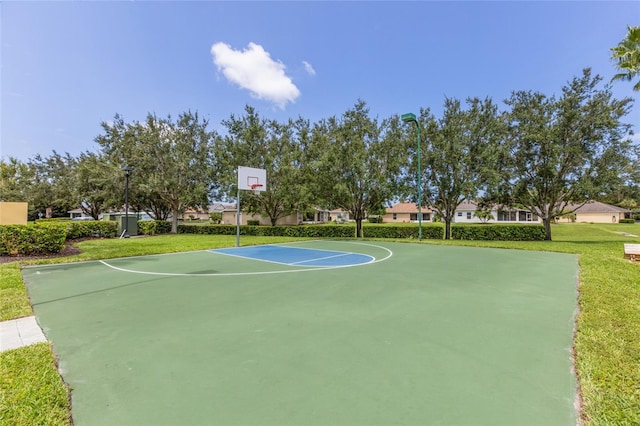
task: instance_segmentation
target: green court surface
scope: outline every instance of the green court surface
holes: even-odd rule
[[[539,252],[378,242],[367,243],[319,241],[279,245],[284,251],[273,249],[248,251],[228,252],[206,251],[24,268],[23,273],[38,321],[58,356],[63,377],[72,389],[72,412],[75,425],[563,425],[574,425],[577,418],[574,407],[576,387],[570,359],[577,293],[577,258],[573,255]],[[309,248],[310,259],[298,259]]]

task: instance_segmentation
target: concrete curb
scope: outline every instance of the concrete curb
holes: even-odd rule
[[[46,337],[37,322],[34,315],[27,317],[1,322],[0,323],[0,352],[2,352],[47,341]]]

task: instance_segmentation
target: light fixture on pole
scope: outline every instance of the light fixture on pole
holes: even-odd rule
[[[125,223],[123,231],[120,238],[129,238],[128,227],[129,222],[128,217],[128,206],[129,208],[128,200],[128,196],[129,178],[130,174],[133,169],[131,166],[127,165],[120,169],[125,172]]]
[[[421,209],[422,199],[421,176],[421,148],[420,127],[415,114],[411,113],[408,113],[401,116],[402,121],[406,123],[411,122],[415,123],[416,128],[417,132],[417,176],[418,216],[418,239],[421,240],[422,238],[422,213]]]

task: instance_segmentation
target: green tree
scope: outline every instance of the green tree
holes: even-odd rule
[[[495,218],[491,212],[492,211],[478,208],[480,209],[476,210],[475,215],[482,223],[487,223],[492,220],[495,220]]]
[[[28,165],[13,157],[10,157],[6,160],[0,160],[0,201],[11,202],[26,202],[28,199],[27,193],[31,180],[31,174]]]
[[[75,188],[75,159],[68,154],[62,155],[54,151],[48,158],[38,154],[26,162],[28,171],[24,176],[29,178],[27,194],[29,202],[33,212],[43,213],[47,217],[64,217],[69,215],[68,211],[79,207],[77,203]]]
[[[84,152],[79,155],[75,167],[75,178],[76,176],[75,188],[78,204],[84,213],[98,220],[100,215],[104,213],[109,207],[119,207],[119,199],[118,194],[121,193],[120,179],[113,179],[121,175],[121,171],[113,164],[107,161],[104,155],[90,152]]]
[[[619,204],[620,207],[630,210],[634,210],[638,205],[637,201],[633,199],[623,199]]]
[[[622,80],[623,81],[631,81],[635,78],[640,76],[640,26],[628,26],[628,32],[625,38],[615,47],[611,49],[612,54],[611,57],[615,64],[619,72],[612,79],[612,81]],[[640,91],[640,78],[633,87],[633,90]]]
[[[275,226],[280,218],[304,210],[309,202],[303,179],[302,148],[303,139],[308,137],[310,123],[301,119],[294,121],[290,120],[284,123],[261,118],[254,108],[246,105],[245,114],[239,117],[233,115],[221,123],[227,128],[227,135],[216,148],[217,176],[215,180],[221,195],[232,196],[237,190],[237,167],[242,166],[265,169],[267,174],[266,190],[255,194],[251,192],[244,193],[241,205],[244,211],[269,217],[271,225]]]
[[[198,114],[190,111],[179,115],[175,121],[169,116],[163,119],[149,113],[144,123],[136,122],[127,125],[118,114],[112,123],[102,123],[105,134],[95,138],[106,156],[119,168],[129,165],[135,169],[130,176],[130,193],[131,205],[138,206],[149,213],[156,209],[155,213],[161,216],[163,211],[170,210],[172,217],[172,233],[176,233],[178,217],[188,208],[207,208],[212,187],[213,149],[218,138],[216,134],[207,130],[208,121],[200,118]]]
[[[423,204],[429,205],[445,223],[445,239],[451,239],[451,223],[458,205],[464,201],[474,199],[495,170],[493,157],[501,135],[501,128],[496,107],[490,99],[481,100],[477,98],[467,100],[468,109],[463,109],[460,101],[455,99],[445,99],[443,118],[438,121],[426,111],[422,111],[420,123],[424,126],[425,146],[423,153]]]
[[[370,212],[378,212],[398,191],[403,166],[406,166],[407,150],[405,133],[398,117],[395,116],[379,124],[377,119],[369,118],[369,110],[364,101],[358,100],[354,107],[346,111],[340,118],[333,117],[315,124],[313,132],[313,147],[311,152],[318,158],[309,164],[309,173],[315,177],[314,189],[329,208],[340,208],[350,213],[356,224],[356,237],[362,237],[362,222]]]
[[[500,169],[506,178],[502,181],[503,200],[510,205],[522,205],[543,219],[547,240],[551,240],[551,224],[555,217],[574,212],[568,207],[572,203],[584,203],[591,199],[596,199],[609,192],[620,183],[620,172],[628,165],[633,147],[629,138],[630,126],[619,121],[630,111],[631,99],[615,100],[609,86],[597,88],[602,79],[598,76],[592,77],[589,69],[585,69],[582,76],[573,78],[562,90],[560,98],[546,96],[538,92],[515,91],[506,102],[510,109],[505,116],[508,127],[508,135],[505,141],[503,163]]]

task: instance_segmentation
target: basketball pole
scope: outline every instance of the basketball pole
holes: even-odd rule
[[[240,247],[240,189],[238,184],[237,197],[237,202],[236,227],[236,247]]]
[[[242,166],[238,166],[237,171],[238,180],[237,183],[237,196],[236,227],[236,247],[240,247],[241,201],[241,190],[253,190],[256,195],[261,190],[266,189],[266,170]]]

